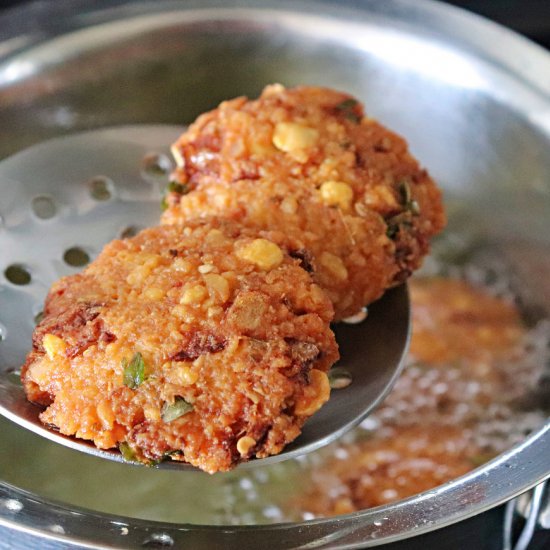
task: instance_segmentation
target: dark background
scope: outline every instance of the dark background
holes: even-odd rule
[[[550,0],[445,0],[445,3],[453,4],[484,16],[527,36],[550,50]]]
[[[477,13],[513,29],[550,49],[550,0],[442,0],[447,3],[462,7],[471,11]],[[0,10],[13,6],[29,2],[29,0],[0,0]],[[54,2],[61,2],[65,0],[40,0],[41,3]]]

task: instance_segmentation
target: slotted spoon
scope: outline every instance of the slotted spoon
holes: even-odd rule
[[[141,228],[159,223],[161,195],[173,166],[169,156],[169,146],[184,129],[180,127],[141,125],[101,129],[54,139],[34,146],[0,162],[0,413],[21,426],[62,445],[100,457],[122,462],[123,458],[117,450],[99,450],[89,442],[65,436],[44,426],[37,418],[42,409],[26,400],[19,378],[19,368],[31,346],[32,331],[40,316],[43,301],[51,284],[61,276],[77,272],[99,253],[104,244],[115,238],[131,236]],[[279,455],[242,464],[240,468],[276,462],[309,452],[331,442],[362,421],[386,396],[399,374],[409,339],[410,325],[407,288],[403,285],[388,292],[381,300],[369,307],[367,319],[356,318],[336,326],[335,330],[342,357],[332,374],[336,386],[347,386],[333,391],[329,402],[305,424],[302,434]],[[159,464],[160,468],[188,469],[193,467],[177,462],[167,461]]]

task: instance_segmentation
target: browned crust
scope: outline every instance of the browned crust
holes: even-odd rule
[[[445,221],[440,192],[429,175],[410,154],[404,139],[364,115],[363,106],[348,94],[317,87],[299,87],[290,89],[270,85],[256,101],[242,97],[224,102],[216,109],[200,116],[174,145],[184,161],[174,176],[185,185],[186,194],[172,193],[167,197],[168,208],[162,219],[163,223],[177,223],[200,214],[230,216],[250,226],[281,230],[294,241],[297,250],[302,247],[312,253],[308,263],[314,278],[327,292],[334,305],[337,319],[353,314],[364,305],[376,299],[390,286],[402,282],[417,268],[428,251],[430,238],[443,228]],[[280,122],[293,122],[316,130],[319,136],[315,144],[297,157],[274,146],[273,133]],[[319,187],[328,180],[345,181],[353,190],[353,200],[349,210],[325,205],[319,198]],[[318,260],[324,251],[340,257],[347,269],[348,277],[343,280],[337,278]],[[293,197],[297,203],[296,213],[285,209],[284,200]]]
[[[93,440],[99,448],[108,448],[127,441],[141,460],[160,461],[170,452],[175,460],[184,460],[209,472],[229,469],[242,460],[278,453],[300,433],[300,429],[309,414],[296,414],[295,405],[305,399],[312,369],[326,372],[338,357],[336,342],[328,324],[333,314],[330,302],[295,259],[284,253],[281,264],[266,271],[238,256],[236,250],[259,237],[284,245],[282,236],[265,232],[259,233],[222,220],[202,220],[184,225],[149,228],[134,238],[112,242],[82,274],[63,278],[52,288],[46,302],[45,315],[35,332],[31,350],[21,376],[29,399],[49,406],[41,415],[42,421],[59,429],[62,433]],[[123,384],[123,360],[129,361],[139,351],[146,363],[146,379],[136,389]],[[180,397],[193,404],[193,411],[169,423],[162,420],[163,407]],[[44,336],[53,335],[62,339],[66,348],[52,358],[44,351]],[[208,288],[207,278],[213,274],[227,281],[230,294],[222,298]],[[206,289],[199,301],[188,304],[181,301],[187,290],[198,285]],[[236,448],[238,440],[246,435],[256,442],[244,453]]]

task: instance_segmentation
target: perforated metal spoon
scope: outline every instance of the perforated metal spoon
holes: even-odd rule
[[[0,162],[0,413],[21,426],[55,442],[96,456],[122,462],[123,458],[117,450],[99,450],[89,442],[64,436],[45,427],[38,418],[41,409],[26,400],[19,378],[19,368],[31,346],[31,335],[50,285],[61,276],[77,272],[100,252],[104,244],[115,238],[129,236],[144,227],[158,224],[160,199],[172,166],[168,147],[182,131],[181,127],[141,125],[103,129],[55,139],[39,144]],[[314,450],[334,440],[362,421],[386,396],[399,374],[409,337],[409,302],[406,286],[401,286],[390,291],[379,301],[370,307],[368,313],[337,325],[335,330],[342,358],[330,375],[334,388],[329,402],[307,422],[301,435],[279,455],[242,464],[240,468],[277,462]],[[189,469],[193,467],[177,462],[168,461],[160,464],[160,468]]]

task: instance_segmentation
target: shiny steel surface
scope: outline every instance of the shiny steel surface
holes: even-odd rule
[[[443,187],[450,214],[450,229],[458,231],[467,239],[481,237],[500,254],[513,260],[526,294],[542,311],[550,312],[550,230],[550,58],[544,50],[502,28],[461,11],[429,1],[407,0],[374,0],[330,2],[193,1],[89,2],[37,3],[33,19],[21,10],[0,21],[3,40],[0,44],[0,155],[5,157],[32,144],[73,131],[120,124],[149,123],[183,124],[224,98],[240,94],[256,95],[266,83],[277,81],[287,84],[312,83],[345,89],[364,100],[371,115],[408,137],[412,149]],[[0,520],[14,545],[32,534],[93,546],[134,548],[156,539],[169,545],[197,548],[277,547],[282,548],[363,547],[383,544],[449,525],[498,505],[538,484],[550,474],[550,424],[546,424],[515,448],[473,472],[439,488],[395,504],[332,519],[273,526],[219,527],[164,524],[98,514],[50,503],[4,483],[0,485]],[[0,199],[1,215],[10,207]]]
[[[59,278],[83,269],[66,262],[66,250],[82,250],[92,259],[105,244],[131,229],[159,224],[161,196],[172,170],[169,148],[181,131],[182,127],[141,125],[95,130],[50,140],[27,149],[0,162],[0,194],[4,205],[10,205],[3,213],[3,227],[0,233],[0,273],[4,274],[0,296],[0,326],[4,327],[3,343],[0,347],[0,413],[21,426],[53,441],[102,458],[123,462],[122,455],[116,450],[100,450],[89,442],[65,436],[44,426],[37,417],[43,408],[28,403],[12,367],[22,364],[29,349],[36,312],[40,310],[48,288]],[[346,368],[353,380],[349,386],[332,392],[330,401],[306,423],[300,436],[277,455],[239,465],[239,470],[278,462],[316,449],[336,439],[363,420],[388,393],[401,370],[410,332],[409,303],[406,287],[392,290],[370,308],[368,318],[359,324],[342,323],[335,328],[341,356],[338,366]],[[12,283],[6,275],[11,266],[24,266],[31,278],[27,285]],[[157,465],[159,469],[190,470],[191,466],[178,462],[166,461]],[[96,181],[106,182],[99,191],[93,187]],[[147,166],[155,163],[156,171]]]

